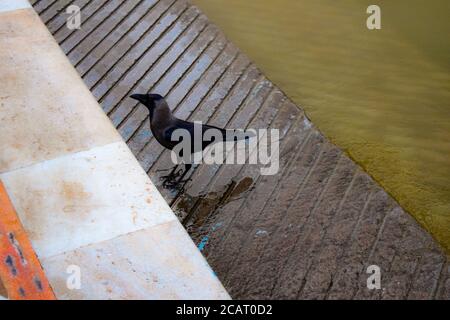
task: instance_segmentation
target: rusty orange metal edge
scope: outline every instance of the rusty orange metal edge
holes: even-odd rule
[[[2,182],[0,180],[0,278],[7,293],[10,300],[52,300],[56,299],[51,287],[28,237],[19,219]]]

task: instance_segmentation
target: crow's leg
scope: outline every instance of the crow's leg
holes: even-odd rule
[[[155,171],[157,172],[161,172],[174,171],[177,167],[177,165],[176,165],[174,167],[163,169],[159,169]]]
[[[163,181],[163,187],[168,188],[172,188],[176,183],[176,182],[181,175],[182,170],[178,170],[178,172],[175,167],[168,175],[162,176],[160,178],[161,181]]]
[[[167,189],[171,189],[175,188],[181,179],[182,179],[184,171],[183,169],[177,170],[176,171],[177,167],[176,165],[169,174],[164,176],[160,177],[160,180],[164,182],[163,183],[162,186]]]
[[[184,183],[191,180],[191,179],[183,179],[192,166],[192,164],[185,164],[185,166],[184,170],[180,168],[177,172],[175,168],[174,169],[170,174],[162,177],[160,178],[163,182],[163,187],[167,189],[177,189],[181,190],[184,186]]]
[[[190,164],[184,164],[185,168],[184,169],[183,175],[184,177],[191,168],[192,168],[192,164],[188,163]]]
[[[180,175],[178,180],[176,181],[172,187],[173,188],[177,190],[179,192],[184,192],[186,183],[189,181],[192,181],[192,178],[186,178],[187,175],[189,171],[192,167],[192,164],[184,164],[185,167],[184,170],[180,169],[179,171]],[[181,173],[182,171],[182,175]]]
[[[185,179],[184,179],[186,176],[188,172],[192,167],[192,164],[184,164],[184,170],[180,169],[178,172],[179,176],[179,178],[177,182],[177,184],[180,184],[185,183],[192,180],[191,178]]]

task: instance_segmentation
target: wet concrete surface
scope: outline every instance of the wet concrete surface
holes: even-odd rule
[[[236,47],[194,6],[182,0],[138,1],[75,0],[66,2],[79,5],[83,15],[82,29],[67,30],[59,1],[37,0],[34,6],[139,161],[181,221],[233,298],[314,299],[397,299],[401,298],[446,299],[450,297],[450,266],[447,257],[431,236],[427,233],[376,183],[338,148],[329,142],[296,105],[291,101]],[[181,191],[163,189],[160,178],[171,165],[170,154],[161,147],[152,136],[146,110],[127,97],[130,93],[146,91],[163,94],[177,117],[229,128],[275,128],[280,130],[280,169],[278,175],[262,176],[258,165],[198,165],[185,176],[191,179]],[[382,290],[367,290],[367,267],[374,264],[380,266],[382,274]]]

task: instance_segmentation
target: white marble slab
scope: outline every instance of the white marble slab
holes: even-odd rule
[[[58,157],[64,155],[122,140],[107,117],[42,22],[33,10],[19,10],[2,14],[0,21],[0,129],[0,173]]]
[[[17,10],[23,1],[13,0],[0,0],[0,10],[15,10],[1,13],[0,24],[0,116],[0,176],[36,252],[59,299],[228,299],[228,295],[170,208],[150,180],[42,22],[33,10]],[[82,289],[70,291],[66,285],[67,267],[72,264],[80,266],[82,274]]]
[[[31,8],[31,7],[30,3],[26,0],[0,0],[0,13],[3,12],[11,11],[20,9]]]
[[[119,142],[50,160],[0,175],[22,222],[40,258],[52,256],[97,242],[106,240],[124,234],[177,219],[124,142]]]
[[[54,290],[59,299],[229,299],[229,296],[185,231],[178,221],[173,221],[96,244],[46,259],[42,260],[43,266]],[[71,276],[75,274],[69,267],[79,268],[80,289],[75,289],[67,287],[67,282],[69,275],[68,270],[72,271]]]

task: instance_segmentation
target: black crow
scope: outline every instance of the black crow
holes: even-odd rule
[[[151,131],[158,142],[164,147],[171,150],[180,142],[172,138],[174,131],[178,129],[185,129],[190,133],[191,145],[191,152],[190,159],[193,159],[193,154],[202,151],[212,143],[227,141],[235,141],[243,139],[248,139],[253,135],[235,130],[228,130],[204,124],[201,125],[202,139],[202,144],[194,143],[194,123],[182,120],[175,117],[164,98],[158,94],[133,94],[130,97],[142,103],[149,111]],[[180,183],[182,178],[189,170],[192,166],[192,163],[184,163],[186,169],[175,172],[176,165],[169,175],[162,177],[164,187],[169,188],[175,187]],[[222,141],[207,141],[203,140],[203,135],[208,129],[213,129],[218,130],[222,136]],[[175,180],[181,178],[177,181]]]

